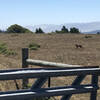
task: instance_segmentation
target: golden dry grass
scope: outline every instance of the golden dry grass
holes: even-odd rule
[[[74,35],[68,34],[56,34],[52,35],[48,34],[47,35],[39,34],[38,35],[32,34],[18,34],[20,35],[14,34],[0,34],[0,42],[2,43],[6,43],[9,49],[15,50],[14,51],[18,54],[15,56],[7,56],[0,54],[0,69],[19,68],[21,68],[21,49],[27,47],[28,47],[29,44],[34,42],[35,43],[39,44],[41,46],[38,50],[34,51],[30,51],[30,58],[39,60],[43,60],[57,62],[65,63],[69,64],[73,64],[95,66],[93,65],[99,66],[100,64],[100,35],[90,35],[93,37],[89,38],[85,38],[85,35],[79,34],[81,35],[73,34]],[[53,79],[52,86],[62,85],[66,85],[71,84],[74,78],[73,77],[69,78],[70,77],[64,78],[66,77],[60,78],[60,77],[55,80],[56,79]],[[12,82],[14,81],[8,81],[10,82],[5,82],[5,84],[1,83],[0,86],[0,90],[4,90],[3,91],[10,89],[14,89],[16,88],[14,83]],[[74,95],[71,100],[89,100],[89,94],[85,94],[87,95]],[[84,47],[82,48],[77,48],[76,49],[75,44],[80,44]],[[89,82],[90,78],[90,76],[86,78],[84,82],[85,83]],[[100,92],[98,92],[98,100],[99,100],[100,94]],[[34,67],[33,65],[32,67]],[[20,82],[19,83],[20,85]]]

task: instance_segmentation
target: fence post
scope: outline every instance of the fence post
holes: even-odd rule
[[[98,87],[98,75],[94,74],[96,75],[92,75],[92,85],[96,87]],[[91,95],[90,100],[97,100],[97,90],[96,90],[92,92],[91,91]]]
[[[51,83],[51,78],[49,76],[48,81],[48,86],[50,89]]]
[[[28,58],[28,48],[23,48],[22,51],[22,68],[28,68],[28,65],[26,61]],[[24,89],[28,87],[28,79],[23,79],[22,84],[22,88]]]

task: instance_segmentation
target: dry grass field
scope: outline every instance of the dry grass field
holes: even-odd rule
[[[70,35],[72,34],[45,34],[47,35],[40,34],[36,35],[36,34],[0,34],[0,43],[4,43],[7,45],[8,49],[12,50],[17,53],[17,55],[5,56],[7,55],[0,54],[0,69],[20,68],[21,68],[21,49],[24,48],[28,47],[30,43],[36,43],[40,45],[40,48],[37,50],[31,50],[29,54],[30,54],[30,58],[37,60],[43,60],[55,62],[59,62],[69,64],[74,64],[90,66],[99,66],[100,64],[100,35],[89,35],[87,36],[92,36],[88,38],[84,37],[87,35],[80,34],[81,35],[74,34]],[[53,79],[52,86],[61,85],[65,84],[63,85],[70,84],[73,80],[74,79],[73,77],[69,78],[70,77],[64,78],[66,77],[62,78]],[[0,90],[3,91],[10,89],[15,89],[15,85],[12,80],[8,82],[1,82],[0,86]],[[71,100],[89,100],[89,94],[85,94],[83,95],[74,95]],[[84,83],[88,83],[90,80],[90,76],[85,79]],[[77,48],[76,49],[75,44],[79,44],[83,46],[82,48]],[[100,92],[98,92],[98,100],[100,100]],[[20,82],[18,80],[18,82],[20,86]],[[36,67],[34,66],[29,66],[32,67]]]

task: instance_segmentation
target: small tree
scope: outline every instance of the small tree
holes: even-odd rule
[[[39,33],[44,33],[42,29],[40,27],[39,29]]]
[[[74,27],[72,28],[70,28],[70,33],[80,33],[79,29]]]
[[[69,33],[68,29],[64,26],[63,26],[61,30],[61,31],[56,30],[55,32],[58,33]]]
[[[40,30],[36,29],[35,33],[39,33],[39,31]]]
[[[69,31],[68,30],[64,25],[61,30],[62,33],[68,33]]]
[[[45,32],[40,28],[38,29],[36,29],[35,33],[39,33],[40,34]]]
[[[97,34],[100,34],[100,32],[97,32]]]
[[[0,30],[0,33],[2,33],[2,30]]]

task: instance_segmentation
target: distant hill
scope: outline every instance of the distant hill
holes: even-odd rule
[[[100,30],[93,30],[95,31],[86,32],[84,33],[93,34],[97,34],[95,33],[100,32]]]
[[[26,27],[33,31],[35,31],[35,29],[40,27],[46,32],[51,32],[56,30],[60,30],[61,29],[63,25],[67,27],[69,30],[72,26],[73,27],[79,28],[82,33],[89,33],[87,32],[91,33],[95,33],[95,30],[100,30],[100,22],[93,22],[89,23],[67,23],[59,25],[50,24],[46,24],[31,26],[32,25],[26,26]]]

